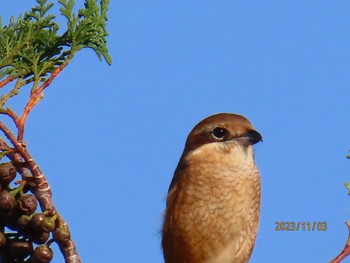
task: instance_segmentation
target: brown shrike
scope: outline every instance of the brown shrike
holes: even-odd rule
[[[262,140],[261,134],[254,130],[252,125],[245,117],[235,114],[222,113],[208,117],[197,124],[190,133],[187,139],[184,151],[176,169],[168,192],[162,234],[162,246],[166,263],[243,263],[248,262],[252,252],[256,238],[258,226],[260,205],[260,176],[254,160],[253,145]]]

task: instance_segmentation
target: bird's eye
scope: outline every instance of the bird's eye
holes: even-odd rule
[[[219,127],[216,127],[216,128],[211,131],[213,132],[211,132],[214,138],[217,139],[223,140],[227,134],[228,133],[227,130]]]

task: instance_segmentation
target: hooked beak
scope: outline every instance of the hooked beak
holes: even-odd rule
[[[242,145],[247,146],[255,144],[260,141],[262,141],[262,135],[258,132],[254,130],[251,130],[247,132],[240,137],[235,138],[235,140],[239,142]]]

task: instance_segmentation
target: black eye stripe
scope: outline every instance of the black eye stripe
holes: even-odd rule
[[[215,127],[217,128],[214,128],[211,132],[214,138],[219,139],[221,140],[225,138],[228,133],[226,129],[219,127]]]

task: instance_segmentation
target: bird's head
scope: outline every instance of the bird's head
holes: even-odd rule
[[[186,142],[185,151],[183,151],[187,153],[196,149],[206,144],[211,143],[225,143],[223,144],[231,143],[245,147],[252,145],[262,140],[261,134],[255,130],[250,122],[244,116],[236,114],[223,113],[219,113],[208,117],[203,120],[196,125],[192,130],[189,135]]]

